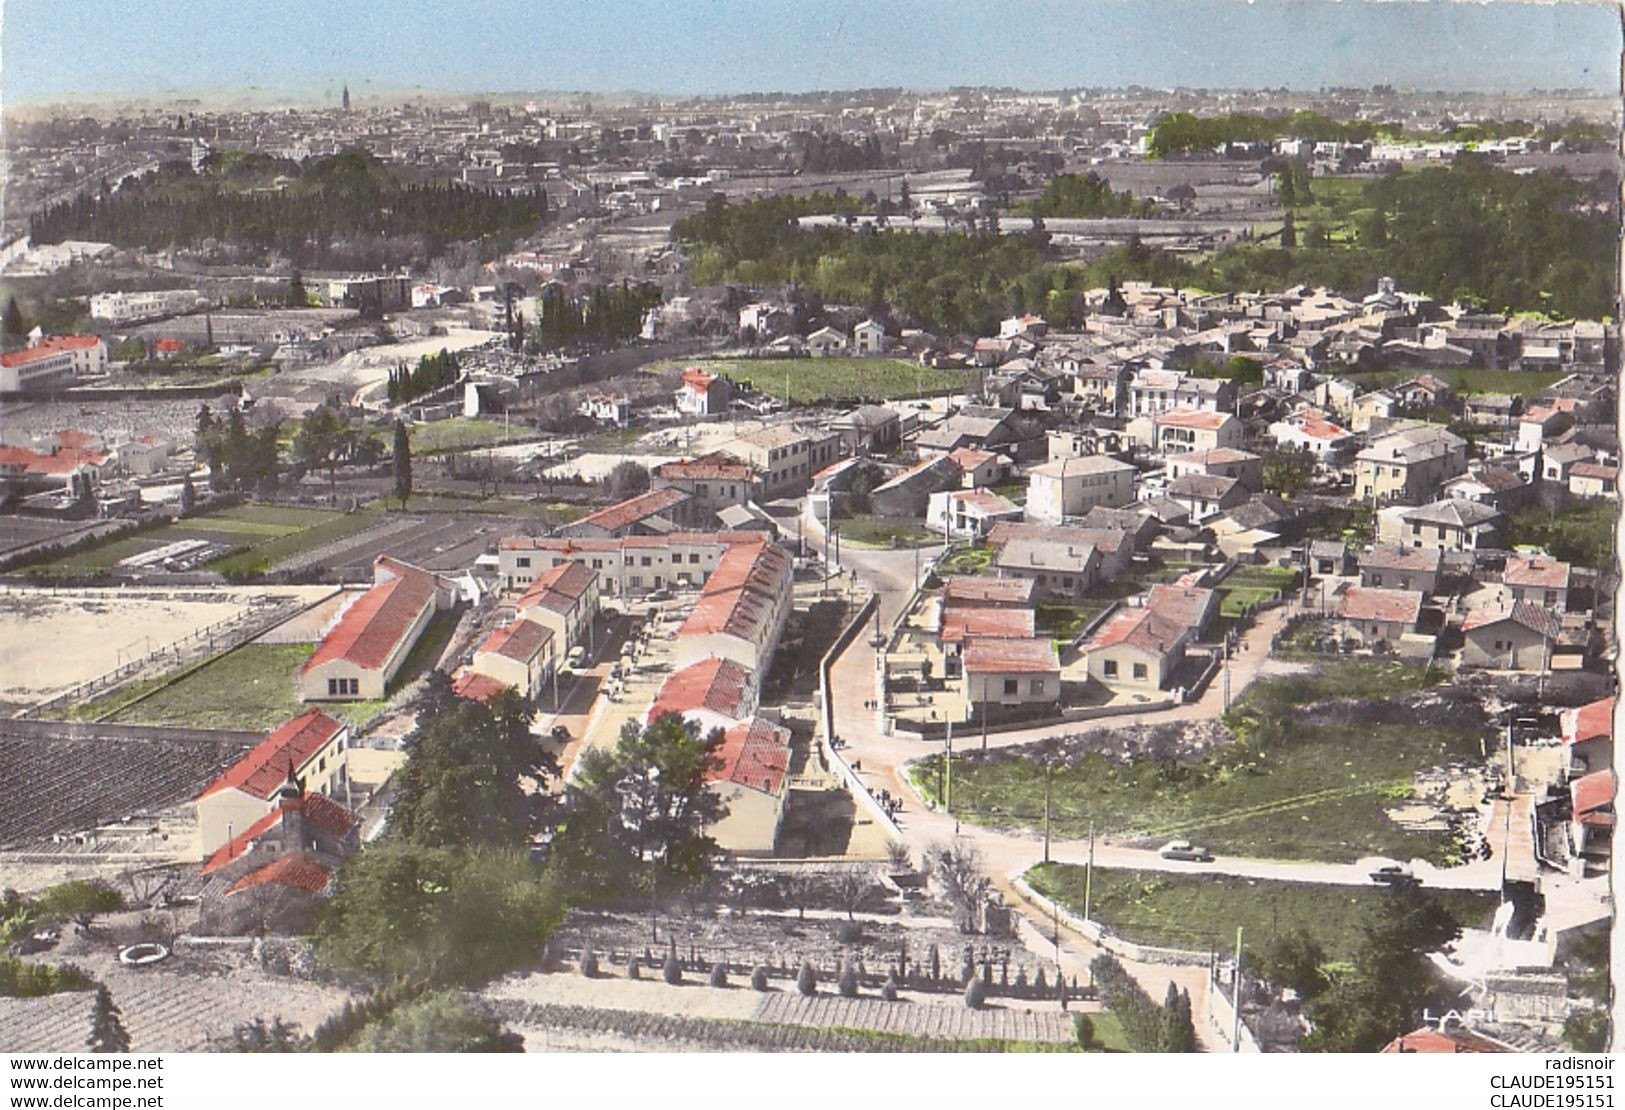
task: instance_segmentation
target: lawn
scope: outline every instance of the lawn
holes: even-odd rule
[[[502,422],[464,417],[456,417],[445,420],[411,425],[409,431],[412,454],[419,455],[463,450],[499,444],[512,439],[534,436],[535,430],[524,424],[506,425]]]
[[[1236,927],[1242,927],[1245,947],[1252,951],[1265,947],[1274,936],[1302,928],[1322,945],[1330,962],[1349,960],[1361,939],[1363,927],[1373,919],[1391,893],[1388,888],[1269,881],[1219,875],[1192,876],[1095,868],[1089,884],[1090,916],[1130,942],[1199,950],[1233,950]],[[1033,888],[1079,916],[1083,911],[1086,868],[1073,864],[1044,864],[1027,871],[1026,878]],[[1436,890],[1427,892],[1465,927],[1486,927],[1499,899],[1492,893]]]
[[[957,549],[939,564],[939,573],[943,575],[973,576],[988,573],[995,550],[988,545],[975,545]]]
[[[884,548],[926,546],[939,539],[920,522],[911,518],[891,518],[868,516],[836,518],[836,529],[842,543],[851,543],[861,547]]]
[[[539,519],[555,525],[567,523],[580,518],[590,511],[589,507],[556,501],[543,502],[515,497],[482,497],[457,491],[430,490],[413,494],[408,503],[408,511],[412,513],[466,513],[511,516]],[[389,499],[388,504],[398,504],[394,499]]]
[[[1424,371],[1451,384],[1460,394],[1501,394],[1531,396],[1562,378],[1563,374],[1551,371],[1523,371],[1467,368],[1433,368]],[[1345,375],[1369,389],[1396,384],[1424,373],[1420,369],[1353,372]]]
[[[976,369],[922,367],[909,360],[887,358],[824,357],[820,358],[703,360],[652,367],[651,372],[668,371],[678,366],[698,366],[715,373],[722,373],[778,400],[800,405],[834,402],[883,401],[960,392],[973,387],[980,374]]]
[[[1110,605],[1111,601],[1105,598],[1084,598],[1072,603],[1049,601],[1036,603],[1035,626],[1039,634],[1059,641],[1070,642],[1086,624]]]
[[[1459,730],[1374,719],[1376,712],[1305,720],[1296,711],[1323,701],[1352,697],[1378,703],[1439,681],[1441,673],[1398,662],[1338,660],[1323,672],[1271,678],[1254,683],[1224,718],[1239,741],[1207,757],[1183,760],[1143,758],[1121,763],[1094,752],[1073,752],[1053,776],[1052,826],[1059,836],[1080,837],[1093,826],[1100,834],[1151,841],[1186,835],[1222,855],[1349,862],[1370,854],[1448,863],[1457,849],[1448,833],[1406,829],[1393,822],[1385,812],[1411,795],[1416,772],[1456,762],[1479,762],[1479,735],[1468,722]],[[1043,820],[1045,783],[1028,750],[1011,748],[956,756],[953,767],[953,813],[958,817],[993,826],[1039,828]],[[932,758],[911,765],[912,779],[924,797],[939,799],[941,760]]]
[[[309,525],[293,531],[288,531],[262,542],[247,544],[206,564],[206,569],[229,575],[264,573],[275,568],[279,563],[310,550],[356,535],[384,522],[385,514],[382,508],[370,506],[350,513],[341,513],[323,510],[299,510],[312,514]]]
[[[1252,606],[1273,598],[1282,590],[1290,587],[1295,581],[1296,571],[1286,568],[1267,566],[1243,566],[1236,569],[1217,586],[1220,604],[1220,617],[1238,619]]]
[[[267,730],[309,708],[298,699],[295,683],[298,670],[315,650],[315,644],[249,644],[188,672],[167,687],[112,714],[110,719],[122,723],[222,729]],[[454,610],[436,614],[397,672],[383,700],[324,704],[325,711],[352,724],[363,724],[381,710],[393,696],[432,666],[444,649],[457,625],[458,613]]]

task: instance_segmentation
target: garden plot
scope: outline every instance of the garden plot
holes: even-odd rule
[[[13,588],[0,594],[0,707],[30,705],[126,664],[173,649],[198,632],[241,615],[252,606],[325,596],[330,586],[192,590],[77,590],[65,592]]]

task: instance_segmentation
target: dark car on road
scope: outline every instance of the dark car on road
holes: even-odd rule
[[[1159,851],[1159,855],[1165,859],[1198,862],[1211,862],[1215,859],[1210,851],[1184,840],[1174,840],[1164,845]]]

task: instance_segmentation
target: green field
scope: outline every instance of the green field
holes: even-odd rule
[[[1367,389],[1375,389],[1409,380],[1425,372],[1448,383],[1461,394],[1502,394],[1522,396],[1532,396],[1564,377],[1563,373],[1552,371],[1525,371],[1467,368],[1434,368],[1434,369],[1359,371],[1344,374]]]
[[[379,506],[369,506],[348,514],[324,510],[298,510],[322,514],[321,518],[308,526],[285,532],[265,541],[242,547],[207,564],[205,568],[227,575],[263,573],[273,569],[278,563],[307,551],[359,534],[384,522],[386,512]]]
[[[884,548],[926,546],[941,539],[925,528],[921,522],[910,518],[893,518],[866,516],[836,518],[835,525],[841,543],[851,543],[859,547]]]
[[[1156,872],[1096,869],[1089,884],[1090,916],[1119,936],[1134,943],[1199,950],[1233,950],[1236,927],[1242,927],[1247,949],[1264,948],[1274,936],[1302,928],[1320,943],[1330,961],[1349,960],[1361,939],[1362,930],[1391,895],[1389,888],[1282,882],[1218,875],[1187,876]],[[1034,889],[1081,917],[1085,891],[1085,867],[1069,863],[1034,866],[1025,876]],[[1486,927],[1499,899],[1490,893],[1437,890],[1427,892],[1465,927]]]
[[[1297,574],[1291,569],[1269,566],[1243,566],[1235,569],[1216,587],[1219,597],[1221,618],[1239,619],[1249,607],[1272,598],[1282,590],[1292,586]]]
[[[534,429],[523,424],[505,426],[504,422],[475,418],[455,417],[447,420],[409,425],[409,434],[412,454],[417,455],[463,450],[500,444],[510,440],[535,436]]]
[[[964,391],[980,378],[976,369],[942,369],[923,367],[904,359],[829,357],[823,358],[701,360],[666,364],[650,368],[652,373],[696,365],[715,373],[723,373],[779,400],[801,405],[831,402],[883,401]]]
[[[1385,811],[1410,797],[1416,772],[1455,762],[1480,760],[1479,734],[1468,720],[1460,730],[1393,722],[1374,713],[1307,720],[1297,711],[1330,699],[1361,699],[1376,704],[1437,682],[1443,675],[1403,663],[1339,660],[1320,673],[1275,677],[1255,682],[1224,717],[1238,741],[1207,757],[1183,760],[1143,758],[1120,764],[1098,753],[1076,755],[1053,773],[1052,827],[1060,837],[1081,837],[1093,826],[1101,834],[1153,841],[1186,835],[1219,854],[1348,862],[1370,855],[1449,862],[1457,849],[1448,833],[1406,829],[1393,822]],[[1039,828],[1043,822],[1045,782],[1027,752],[1006,749],[955,757],[952,774],[954,816],[990,826]],[[941,758],[925,758],[910,766],[910,775],[922,795],[940,803]]]
[[[109,719],[121,723],[221,729],[267,730],[309,708],[298,697],[294,682],[300,668],[315,650],[316,644],[249,644],[190,671],[151,695],[112,713]],[[406,658],[383,700],[325,704],[326,711],[353,724],[363,724],[386,706],[390,698],[433,665],[458,623],[455,610],[437,614]],[[114,706],[121,691],[98,700]],[[141,693],[157,683],[144,683]]]

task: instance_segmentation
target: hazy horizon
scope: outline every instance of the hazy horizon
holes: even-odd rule
[[[969,86],[1046,90],[1089,86],[1317,91],[1323,87],[1386,84],[1419,91],[1492,94],[1575,88],[1605,95],[1619,90],[1620,18],[1616,8],[1589,3],[1546,4],[1327,0],[1088,0],[987,4],[833,0],[822,3],[648,0],[611,7],[586,0],[489,0],[455,9],[421,0],[329,6],[306,0],[219,5],[153,0],[125,4],[88,0],[66,9],[43,0],[5,0],[0,17],[0,92],[6,106],[201,95],[317,100],[334,99],[345,82],[355,95],[559,94],[721,96],[898,87],[919,92]]]

